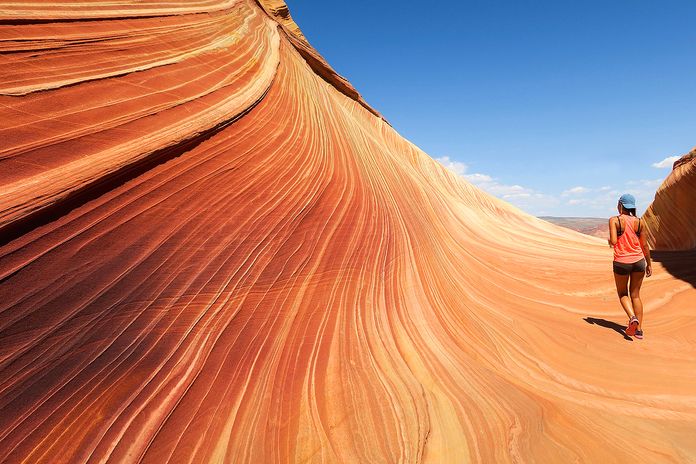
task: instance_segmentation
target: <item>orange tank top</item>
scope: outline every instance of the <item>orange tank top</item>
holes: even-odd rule
[[[619,218],[619,231],[622,232],[620,236],[618,236],[616,245],[614,247],[614,261],[626,264],[631,264],[645,258],[641,247],[639,238],[634,228],[638,225],[638,218],[627,215],[621,215]]]

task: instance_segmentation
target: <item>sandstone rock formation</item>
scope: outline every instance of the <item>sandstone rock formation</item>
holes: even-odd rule
[[[11,2],[0,6],[0,141],[0,462],[235,462],[441,463],[446,462],[686,462],[696,456],[696,406],[694,288],[658,266],[645,287],[646,340],[629,342],[619,333],[624,317],[614,294],[607,243],[533,218],[456,177],[394,131],[297,33],[279,1],[257,3],[250,0],[170,2],[116,0],[112,2]]]
[[[647,210],[644,216],[650,235],[650,243],[655,248],[663,250],[690,250],[696,248],[696,147],[674,163],[673,169],[667,178],[657,191],[653,202]]]

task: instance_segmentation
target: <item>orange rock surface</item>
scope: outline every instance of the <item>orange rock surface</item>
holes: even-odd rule
[[[696,249],[696,147],[674,163],[673,169],[665,181],[657,190],[654,201],[646,211],[644,217],[650,233],[650,241],[653,246],[659,249],[670,250],[687,250]]]
[[[690,270],[686,254],[666,255],[644,287],[646,339],[629,341],[620,333],[625,317],[616,299],[607,242],[538,220],[485,193],[451,173],[396,133],[303,39],[279,1],[117,2],[2,3],[0,23],[0,234],[0,462],[235,462],[455,463],[472,462],[689,462],[696,456],[696,323],[693,316],[696,288],[667,268]]]

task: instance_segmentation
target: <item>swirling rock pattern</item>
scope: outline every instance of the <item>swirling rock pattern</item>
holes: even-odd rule
[[[696,457],[696,351],[696,324],[689,310],[696,301],[696,289],[658,266],[645,288],[646,340],[629,343],[603,319],[625,320],[614,296],[607,243],[538,220],[486,194],[452,174],[397,134],[304,40],[279,2],[238,1],[65,3],[3,3],[0,33],[2,56],[0,178],[0,462],[370,462],[636,462],[686,462]]]
[[[696,147],[675,162],[672,171],[657,191],[655,199],[644,215],[652,246],[658,249],[667,250],[690,250],[696,248]]]

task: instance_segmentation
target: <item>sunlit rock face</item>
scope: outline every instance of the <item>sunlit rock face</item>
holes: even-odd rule
[[[674,163],[672,171],[657,191],[654,201],[645,213],[644,217],[649,228],[651,245],[660,250],[688,250],[696,248],[696,147],[690,152],[683,156]]]
[[[626,341],[618,331],[625,318],[614,296],[610,251],[605,242],[538,220],[486,194],[452,174],[398,134],[304,40],[279,2],[115,2],[6,3],[1,6],[0,166],[0,462],[235,462],[455,463],[472,462],[687,462],[696,455],[696,405],[694,287],[657,266],[643,293],[646,304],[645,341]]]

